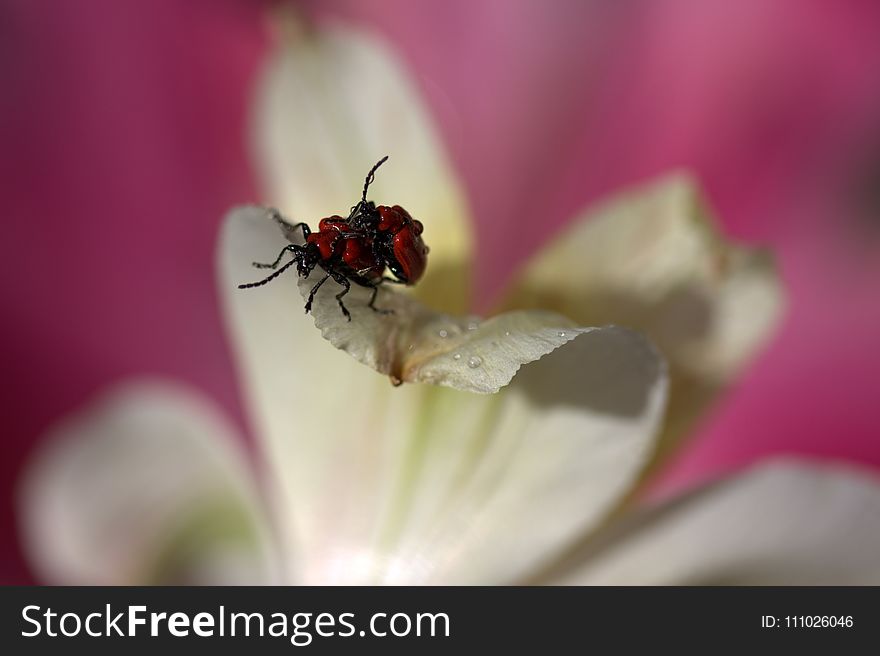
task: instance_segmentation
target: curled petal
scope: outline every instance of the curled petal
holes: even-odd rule
[[[421,390],[423,415],[413,426],[391,500],[375,550],[384,557],[381,581],[401,583],[416,580],[442,584],[504,584],[522,581],[554,559],[578,537],[593,531],[629,490],[651,453],[666,401],[666,371],[655,350],[640,336],[624,329],[610,328],[586,332],[538,361],[524,366],[508,387],[489,397],[429,386],[406,386],[406,390]],[[412,401],[410,396],[402,396],[397,407]]]
[[[350,322],[341,311],[336,297],[341,288],[329,279],[313,297],[312,314],[324,338],[362,363],[391,378],[394,383],[430,383],[478,393],[494,393],[507,384],[522,365],[536,360],[592,329],[575,327],[571,321],[553,312],[533,311],[516,311],[502,314],[483,321],[473,317],[458,317],[434,311],[415,298],[381,287],[375,304],[383,311],[377,312],[368,307],[372,290],[354,285],[343,300],[353,316]],[[308,278],[299,280],[299,289],[304,299],[308,299],[315,284],[327,275],[318,269]]]

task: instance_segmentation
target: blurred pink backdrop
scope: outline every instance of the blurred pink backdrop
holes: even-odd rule
[[[665,489],[679,487],[774,453],[797,453],[880,466],[878,389],[880,310],[880,3],[795,0],[590,2],[562,1],[359,2],[335,0],[303,5],[317,20],[342,20],[373,29],[393,42],[418,79],[465,184],[479,226],[481,302],[489,300],[515,265],[589,200],[672,167],[686,166],[698,172],[729,235],[775,249],[789,294],[789,311],[774,342],[705,420],[690,446],[663,477]],[[42,430],[107,384],[131,374],[161,374],[189,381],[220,403],[240,426],[245,425],[213,288],[213,248],[218,221],[227,207],[258,199],[243,140],[248,94],[268,43],[262,3],[242,0],[121,3],[105,0],[73,4],[19,0],[0,5],[0,171],[6,220],[0,263],[4,283],[2,340],[5,386],[2,414],[3,433],[0,583],[32,581],[16,539],[12,497],[17,477]]]

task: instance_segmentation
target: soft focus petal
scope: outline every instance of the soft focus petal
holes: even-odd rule
[[[190,391],[168,383],[138,382],[115,388],[83,412],[63,422],[52,431],[27,470],[20,491],[20,517],[25,550],[42,581],[57,584],[145,584],[149,583],[236,584],[270,582],[275,576],[269,538],[244,458],[227,424],[210,405]]]
[[[619,195],[597,209],[587,212],[537,254],[514,283],[503,304],[506,309],[541,308],[557,311],[583,325],[622,324],[644,332],[666,356],[670,364],[671,398],[660,451],[673,446],[720,388],[732,378],[767,339],[781,314],[782,291],[768,254],[728,242],[718,233],[695,184],[687,175],[676,174]]]
[[[275,474],[277,508],[298,580],[309,582],[504,582],[517,580],[601,520],[609,507],[629,488],[653,446],[652,436],[661,416],[666,388],[666,375],[658,355],[639,336],[622,329],[595,330],[579,336],[537,362],[524,366],[507,388],[488,397],[430,385],[391,386],[388,381],[323,340],[306,314],[293,272],[259,289],[239,290],[234,286],[253,277],[250,262],[284,243],[277,227],[260,212],[240,211],[227,216],[220,247],[221,290],[258,435],[267,441],[268,465]]]
[[[880,482],[875,475],[842,467],[832,468],[793,462],[769,464],[636,514],[610,527],[551,575],[548,582],[578,584],[841,585],[880,584]]]
[[[360,31],[339,27],[324,27],[319,31],[308,31],[290,22],[282,24],[278,48],[269,62],[257,94],[254,120],[255,164],[264,182],[267,199],[296,221],[317,222],[320,218],[336,214],[344,215],[360,199],[364,179],[371,166],[387,153],[391,158],[378,171],[368,196],[379,204],[400,205],[425,224],[424,238],[431,248],[428,271],[413,293],[448,311],[463,311],[468,305],[471,228],[461,192],[418,91],[396,56],[378,39]]]

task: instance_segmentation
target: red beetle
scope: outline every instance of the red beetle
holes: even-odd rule
[[[377,231],[380,239],[390,237],[390,247],[387,252],[389,256],[384,258],[386,264],[399,281],[412,285],[420,279],[426,269],[428,249],[421,236],[424,228],[421,222],[413,219],[407,211],[398,205],[390,206],[378,206],[376,210],[379,216]]]
[[[350,281],[373,290],[368,306],[376,312],[387,313],[391,311],[376,308],[374,304],[379,286],[385,282],[413,285],[422,277],[426,268],[428,249],[422,238],[423,225],[400,206],[377,206],[365,198],[376,171],[387,159],[387,155],[371,169],[366,178],[361,199],[351,210],[347,218],[336,215],[320,220],[316,233],[305,223],[290,224],[275,209],[269,211],[292,243],[284,247],[274,262],[267,264],[254,262],[254,267],[278,269],[261,281],[239,285],[239,289],[257,287],[266,284],[295,264],[300,277],[308,277],[316,266],[320,266],[326,273],[311,290],[305,309],[309,313],[317,290],[331,277],[344,288],[336,297],[343,314],[351,321],[351,316],[342,299],[350,289]],[[277,268],[287,251],[292,253],[294,259]],[[299,229],[306,243],[296,243],[294,234]],[[384,276],[386,267],[395,278]]]

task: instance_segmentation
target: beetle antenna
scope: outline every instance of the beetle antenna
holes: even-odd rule
[[[370,170],[366,177],[361,201],[362,205],[366,205],[366,197],[368,188],[374,179],[374,175],[376,171],[390,156],[386,155],[375,164]]]

